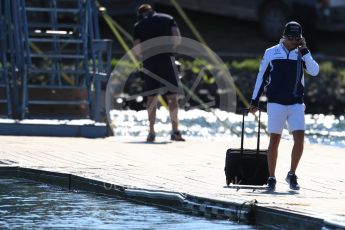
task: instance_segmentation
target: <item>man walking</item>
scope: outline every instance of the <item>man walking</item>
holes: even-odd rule
[[[156,37],[165,36],[171,36],[172,41],[172,51],[180,44],[181,38],[179,30],[173,17],[169,15],[155,12],[149,4],[143,4],[138,9],[138,14],[139,20],[134,27],[134,49],[136,56],[144,58],[143,63],[143,70],[142,72],[145,83],[145,92],[149,94],[147,98],[147,107],[149,122],[149,133],[147,138],[147,142],[155,142],[155,133],[154,126],[156,117],[157,97],[158,94],[162,94],[167,96],[170,116],[172,127],[171,140],[176,141],[185,141],[178,129],[178,78],[177,69],[174,58],[171,53],[163,53],[150,57],[145,57],[145,50],[142,54],[140,43]]]
[[[313,59],[306,45],[306,41],[302,35],[302,26],[298,23],[293,21],[286,24],[280,43],[266,50],[260,66],[249,110],[254,114],[258,109],[259,98],[265,89],[268,102],[267,106],[268,122],[268,131],[270,134],[270,141],[268,149],[268,165],[269,169],[268,190],[275,191],[276,182],[275,173],[279,142],[281,138],[281,134],[285,124],[287,121],[289,132],[293,134],[294,143],[292,151],[290,171],[288,173],[286,179],[291,189],[298,190],[299,186],[297,181],[296,170],[303,152],[304,141],[305,121],[304,114],[305,106],[303,101],[304,91],[304,68],[309,75],[316,76],[319,71],[319,66]]]

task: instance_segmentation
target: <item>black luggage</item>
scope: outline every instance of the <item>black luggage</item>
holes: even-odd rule
[[[262,185],[266,184],[269,175],[268,171],[267,156],[267,150],[260,150],[260,125],[261,111],[259,111],[259,119],[257,139],[257,149],[243,149],[244,135],[244,118],[248,111],[247,109],[243,111],[242,129],[241,138],[241,148],[237,149],[231,148],[227,150],[226,155],[225,170],[226,180],[226,184],[229,186],[230,183],[234,184],[247,185]]]

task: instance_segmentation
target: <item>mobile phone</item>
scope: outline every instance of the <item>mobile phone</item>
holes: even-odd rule
[[[299,42],[298,46],[302,46],[303,44],[303,42],[305,38],[302,36]]]

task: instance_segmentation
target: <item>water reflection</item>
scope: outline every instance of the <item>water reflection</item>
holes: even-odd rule
[[[154,207],[130,203],[124,200],[111,197],[97,195],[81,192],[69,192],[65,190],[23,179],[0,179],[0,228],[10,229],[17,228],[22,229],[59,228],[66,229],[70,228],[93,229],[190,229],[253,229],[252,227],[244,225],[240,225],[227,221],[213,220],[170,212]]]

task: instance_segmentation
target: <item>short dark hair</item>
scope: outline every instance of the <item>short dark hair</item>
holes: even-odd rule
[[[142,15],[148,12],[154,11],[153,10],[153,9],[151,5],[149,4],[143,4],[139,6],[137,12],[138,15]]]

